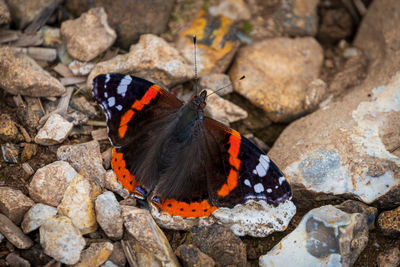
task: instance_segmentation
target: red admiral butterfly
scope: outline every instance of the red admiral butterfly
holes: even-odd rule
[[[263,201],[276,206],[292,197],[290,186],[279,169],[259,148],[237,132],[204,115],[207,95],[205,90],[185,104],[159,86],[143,79],[127,75],[117,74],[102,74],[93,79],[93,96],[106,113],[109,138],[113,146],[112,167],[122,185],[137,198],[146,199],[151,192],[152,197],[151,202],[159,211],[185,218],[207,217],[220,207],[232,208],[238,204],[243,204],[250,201]]]

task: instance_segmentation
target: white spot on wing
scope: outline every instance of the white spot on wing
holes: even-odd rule
[[[268,188],[266,190],[267,193],[272,193],[272,189]]]
[[[253,174],[257,175],[257,172],[254,168],[253,173]]]
[[[106,92],[104,92],[104,97],[107,98],[108,98],[108,93]]]
[[[254,185],[254,190],[256,193],[260,193],[264,191],[264,188],[262,184],[261,183],[257,183],[259,184]]]
[[[122,110],[122,106],[121,105],[117,105],[116,108],[117,110],[121,111]]]
[[[269,164],[270,160],[267,156],[262,154],[262,156],[261,154],[259,160],[261,164],[265,169],[267,172],[269,168]]]
[[[132,78],[128,75],[126,75],[120,82],[117,88],[117,93],[123,96],[124,98],[127,91],[127,88],[131,82],[132,80]]]
[[[281,186],[284,180],[285,182],[285,179],[282,175],[282,177],[279,177],[279,183]]]
[[[108,107],[113,107],[115,104],[115,97],[111,97],[107,99],[108,105]]]
[[[256,167],[256,170],[258,174],[260,177],[264,177],[266,174],[266,172],[263,166],[259,163]]]
[[[108,83],[110,79],[110,75],[108,74],[106,74],[106,78],[105,82],[104,87],[107,88],[107,83]],[[107,97],[106,95],[105,97]]]
[[[251,184],[249,180],[247,179],[245,179],[244,182],[245,185],[249,187],[251,187]]]

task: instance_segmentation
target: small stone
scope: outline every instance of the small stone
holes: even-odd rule
[[[19,121],[23,123],[30,131],[32,133],[36,136],[37,129],[41,126],[39,122],[41,118],[45,115],[43,111],[43,108],[40,99],[38,98],[29,97],[25,96],[25,99],[27,103],[27,105],[19,105],[17,110],[17,114]]]
[[[196,60],[199,77],[213,73],[221,73],[225,72],[234,56],[240,44],[240,42],[235,35],[236,28],[235,27],[232,20],[224,16],[219,16],[215,17],[210,15],[201,10],[189,28],[180,33],[177,42],[178,49],[188,62],[194,65],[194,55],[193,36],[196,35],[197,39],[197,48]]]
[[[299,267],[312,266],[352,266],[368,243],[368,226],[364,215],[358,213],[348,214],[330,205],[326,205],[312,210],[305,215],[295,230],[285,237],[271,250],[265,255],[260,257],[259,262],[260,266],[285,266],[289,259]]]
[[[0,117],[0,139],[7,142],[9,141],[12,142],[17,140],[17,137],[19,133],[18,129],[15,123],[8,114],[1,114]]]
[[[72,97],[70,103],[70,107],[71,107],[85,114],[90,118],[94,118],[94,117],[98,116],[98,114],[94,106],[83,96],[78,96],[80,97]]]
[[[318,0],[280,0],[281,4],[279,9],[275,12],[274,16],[274,20],[277,25],[282,28],[283,32],[295,36],[314,36],[317,34],[318,26],[318,17],[317,12]]]
[[[233,92],[233,85],[228,75],[221,73],[211,73],[211,74],[204,76],[200,77],[199,79],[199,83],[202,89],[208,89],[214,92],[220,96],[223,96]]]
[[[85,114],[81,112],[70,108],[68,114],[64,116],[75,126],[79,126],[85,124],[89,121],[89,119]]]
[[[26,234],[35,230],[39,228],[47,219],[51,218],[57,214],[57,209],[54,207],[39,203],[37,203],[29,209],[29,210],[25,215],[23,220],[21,224],[21,227],[24,233]]]
[[[275,122],[281,122],[290,121],[308,112],[312,111],[315,107],[315,103],[322,100],[323,92],[316,90],[325,88],[322,86],[314,86],[309,84],[317,79],[323,62],[323,51],[321,47],[315,39],[309,37],[292,39],[291,38],[279,37],[255,43],[240,49],[235,61],[230,70],[229,74],[234,84],[234,89],[257,106],[265,110],[269,118]],[[239,80],[245,74],[245,79]],[[306,103],[311,100],[311,104]]]
[[[108,260],[109,261],[110,261],[117,266],[125,266],[126,264],[126,259],[124,251],[120,242],[117,242],[113,243],[113,251]]]
[[[59,81],[53,77],[46,71],[41,68],[33,59],[23,53],[16,52],[10,48],[4,46],[0,48],[0,87],[9,93],[16,95],[20,94],[35,97],[40,97],[59,96],[65,93],[65,89]],[[25,5],[21,4],[25,9]]]
[[[6,260],[9,265],[9,266],[14,267],[30,267],[31,265],[28,261],[18,255],[18,254],[14,252],[7,255]]]
[[[8,163],[13,164],[19,163],[19,146],[15,144],[7,143],[1,145],[1,149],[3,156],[4,161]]]
[[[86,249],[81,253],[81,256],[80,261],[73,267],[86,267],[99,266],[103,264],[108,259],[111,254],[113,250],[113,244],[109,242],[100,242],[98,243],[93,243]]]
[[[353,20],[353,18],[349,12],[347,8],[342,7],[340,8],[336,8],[322,9],[320,13],[320,24],[317,38],[323,42],[327,42],[334,43],[338,41],[344,39],[348,39],[351,35],[352,37],[355,27]]]
[[[51,0],[34,0],[30,1],[18,0],[8,0],[7,3],[12,16],[13,20],[16,24],[18,29],[22,29],[35,19],[35,18],[54,2]]]
[[[127,199],[130,195],[129,191],[124,188],[118,180],[115,174],[112,170],[108,170],[105,177],[105,182],[104,187],[109,190],[118,194],[125,199]]]
[[[61,34],[65,40],[68,52],[73,57],[82,61],[89,61],[93,59],[101,53],[108,49],[114,42],[116,38],[116,32],[107,24],[107,15],[102,7],[98,8],[93,8],[88,11],[89,12],[82,14],[78,19],[65,21],[61,25]]]
[[[20,224],[24,215],[35,203],[31,199],[26,196],[19,190],[14,189],[9,187],[0,187],[0,211],[16,224]]]
[[[4,215],[0,213],[0,231],[7,239],[10,242],[16,247],[20,249],[26,249],[30,248],[33,244],[33,241],[21,231],[21,229],[17,226],[8,218]]]
[[[85,241],[81,233],[78,228],[74,226],[74,225],[70,219],[66,217],[61,216],[59,217],[53,217],[45,222],[40,228],[40,243],[44,250],[46,254],[52,257],[56,260],[69,265],[75,264],[79,261],[81,253],[85,245]]]
[[[72,73],[76,76],[84,76],[88,75],[95,66],[95,64],[91,62],[82,62],[77,60],[73,60],[68,66]]]
[[[121,215],[121,207],[117,200],[112,192],[108,191],[102,194],[97,197],[95,202],[96,218],[98,223],[105,233],[109,238],[117,239],[121,239],[123,234],[123,223]]]
[[[0,25],[9,24],[11,21],[11,16],[7,5],[5,1],[6,0],[0,0]]]
[[[206,254],[204,253],[198,248],[192,245],[182,244],[184,245],[179,246],[175,252],[178,257],[181,261],[185,267],[203,267],[214,266],[216,265],[213,259]]]
[[[90,182],[81,175],[79,173],[69,184],[65,192],[62,200],[57,209],[59,215],[66,216],[70,218],[72,222],[81,232],[83,234],[91,233],[97,230],[96,216],[94,206],[92,195],[92,190]]]
[[[136,249],[138,245],[143,248],[141,252],[135,250],[138,263],[138,266],[151,266],[151,263],[154,263],[155,259],[148,258],[148,253],[150,252],[155,255],[156,261],[161,261],[164,266],[179,266],[178,261],[165,235],[155,222],[149,212],[146,210],[130,206],[122,206],[122,215],[125,228],[129,236],[128,240],[132,241]],[[142,251],[146,248],[146,252]]]
[[[213,6],[208,9],[209,13],[214,16],[220,15],[224,15],[226,17],[235,21],[244,20],[248,20],[251,18],[251,14],[244,1],[242,0],[225,0],[220,2],[218,6]]]
[[[100,144],[96,141],[90,141],[90,142],[73,145],[60,146],[57,151],[57,158],[60,160],[68,161],[75,169],[89,179],[89,180],[99,184],[101,186],[103,186],[105,176],[106,172],[102,164],[102,157],[100,151]]]
[[[213,224],[210,226],[193,227],[192,232],[192,239],[193,245],[197,246],[202,252],[213,258],[216,263],[222,266],[246,266],[247,263],[246,250],[244,243],[227,228],[221,225],[217,224]],[[214,241],[218,240],[218,242]]]
[[[123,55],[119,55],[109,60],[97,64],[88,77],[87,86],[91,89],[93,78],[100,74],[111,73],[117,73],[128,74],[154,81],[155,83],[157,81],[168,87],[190,80],[195,76],[191,65],[186,62],[176,49],[169,44],[163,39],[157,36],[149,34],[145,34],[140,37],[139,41],[136,45],[132,45],[128,54]]]
[[[395,247],[387,250],[378,254],[377,261],[377,263],[378,267],[398,267],[400,264],[400,252],[399,248]]]
[[[368,226],[369,226],[369,230],[371,230],[375,228],[375,220],[377,216],[378,211],[377,208],[369,206],[359,201],[351,200],[347,200],[340,204],[335,206],[337,208],[347,213],[360,213],[364,215],[366,217]]]
[[[35,144],[28,144],[30,143],[26,144],[25,145],[21,154],[21,161],[24,162],[29,160],[34,156],[36,155],[37,151],[37,145]]]
[[[39,242],[35,242],[34,246],[33,246],[27,250],[22,250],[18,252],[20,252],[20,256],[29,261],[32,266],[44,266],[50,262],[50,261],[54,260],[44,253],[43,249],[40,245]],[[48,267],[62,267],[60,266],[56,266],[53,265],[49,266],[45,266]]]
[[[57,47],[62,45],[61,34],[60,35],[60,30],[61,29],[48,26],[42,26],[39,31],[42,37],[43,41],[43,46],[48,47]]]
[[[29,188],[29,195],[34,201],[43,203],[55,207],[59,205],[63,197],[65,191],[68,185],[77,174],[77,173],[67,162],[61,161],[56,161],[37,170],[30,183]]]
[[[396,209],[383,212],[379,215],[377,222],[378,227],[384,234],[389,235],[399,234],[400,232],[400,206],[396,208]]]
[[[73,124],[66,120],[59,114],[52,114],[48,119],[43,127],[39,131],[35,138],[35,142],[42,145],[50,145],[59,144],[63,142],[68,136],[72,130]]]

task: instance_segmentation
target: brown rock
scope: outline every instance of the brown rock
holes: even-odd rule
[[[113,250],[108,260],[118,266],[125,266],[126,264],[126,259],[122,246],[120,242],[117,242],[113,243]]]
[[[9,241],[16,247],[20,249],[26,249],[30,248],[33,244],[33,241],[21,231],[22,230],[18,227],[9,219],[4,215],[0,213],[0,233],[2,233],[7,239]]]
[[[11,20],[11,16],[8,8],[6,2],[5,4],[5,0],[0,0],[0,25],[7,24],[9,24]]]
[[[53,77],[39,66],[35,61],[28,56],[22,53],[18,53],[7,47],[0,47],[0,87],[9,93],[17,95],[18,94],[38,97],[59,96],[65,93],[65,89],[58,80]]]
[[[179,246],[175,252],[182,262],[184,267],[202,267],[215,266],[215,263],[213,259],[206,254],[202,252],[201,251],[200,249],[190,244],[191,245],[182,244],[184,245]]]
[[[98,243],[93,243],[86,249],[81,253],[80,261],[75,265],[73,266],[78,267],[86,267],[99,266],[103,264],[109,257],[111,254],[113,250],[113,244],[109,242],[102,242]]]
[[[36,16],[40,14],[44,9],[52,4],[54,0],[34,0],[30,1],[20,0],[7,0],[7,3],[12,16],[13,21],[14,21],[19,29],[23,29],[26,25],[34,20]]]
[[[375,220],[377,216],[378,211],[377,208],[369,206],[361,202],[353,200],[347,200],[336,206],[335,207],[347,213],[359,213],[363,214],[366,218],[366,220],[370,230],[374,229],[375,227]]]
[[[75,109],[85,114],[90,118],[92,118],[96,116],[98,116],[98,114],[95,108],[85,97],[81,96],[77,97],[73,97],[70,102],[70,106]]]
[[[276,38],[259,42],[241,49],[238,54],[229,74],[234,84],[234,89],[239,93],[249,99],[252,103],[266,111],[269,118],[275,122],[290,121],[314,109],[317,104],[321,101],[325,91],[323,86],[316,86],[311,83],[318,78],[323,59],[323,52],[321,46],[312,38]],[[245,79],[239,80],[245,74]]]
[[[43,111],[40,99],[26,96],[25,99],[27,103],[25,104],[27,105],[19,105],[17,111],[17,115],[21,123],[28,128],[29,132],[36,136],[37,129],[41,126],[39,122],[41,118],[45,115]]]
[[[219,90],[217,93],[218,95],[223,96],[233,92],[233,85],[228,75],[221,73],[211,73],[211,74],[204,76],[200,77],[199,82],[200,85],[202,89],[207,89],[211,90],[215,92],[215,91]]]
[[[1,114],[0,117],[0,139],[7,142],[8,141],[16,141],[19,133],[17,126],[8,114]]]
[[[31,266],[29,262],[29,261],[26,260],[18,255],[18,254],[14,252],[7,255],[6,260],[9,265],[9,266],[14,267],[29,267]]]
[[[381,213],[378,218],[377,221],[377,225],[380,230],[385,234],[390,235],[396,234],[400,234],[400,205],[399,207],[393,210],[386,211]]]
[[[26,196],[19,190],[7,187],[0,187],[0,211],[16,224],[20,224],[22,220],[24,215],[35,203],[31,199]]]
[[[236,21],[241,20],[248,20],[252,17],[250,11],[243,0],[225,0],[220,2],[217,6],[211,6],[208,10],[210,14],[214,16],[223,15],[228,18]]]
[[[19,163],[19,146],[15,144],[9,143],[4,143],[6,144],[1,144],[1,149],[3,156],[4,161],[8,163],[13,164]]]
[[[91,60],[110,47],[116,39],[116,34],[114,30],[110,28],[107,22],[107,15],[103,8],[94,8],[83,14],[78,19],[65,21],[61,26],[61,34],[66,42],[68,53],[73,57],[83,61],[89,61]]]
[[[60,115],[55,113],[50,116],[47,120],[45,124],[38,132],[35,138],[35,142],[42,145],[50,145],[59,144],[63,142],[68,136],[72,130],[73,124],[65,119]]]
[[[378,257],[377,258],[377,263],[378,267],[396,267],[400,265],[400,252],[399,248],[395,247],[396,248],[389,249],[383,252],[379,253]]]
[[[29,160],[34,156],[36,155],[37,151],[37,145],[35,144],[25,144],[25,145],[21,154],[21,161],[24,162]]]
[[[346,39],[353,35],[354,27],[353,19],[349,13],[346,8],[341,8],[331,9],[331,8],[326,10],[322,9],[321,12],[321,23],[318,34],[318,39],[327,42],[336,42],[341,40]]]

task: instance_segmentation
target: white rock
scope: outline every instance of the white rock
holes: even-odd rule
[[[63,117],[58,114],[52,114],[48,119],[43,127],[39,131],[35,138],[35,142],[42,145],[50,145],[59,144],[63,142],[67,138],[73,127],[73,124],[64,119]]]
[[[248,20],[251,18],[251,14],[249,10],[243,0],[227,0],[220,2],[218,6],[213,6],[209,8],[209,12],[210,14],[215,16],[219,15],[223,15],[233,20]]]
[[[39,203],[32,206],[29,210],[25,215],[23,220],[21,226],[22,229],[25,234],[35,230],[39,228],[46,220],[51,218],[57,214],[57,208]]]
[[[109,190],[116,193],[125,199],[127,199],[130,195],[129,191],[123,188],[123,187],[119,181],[118,180],[113,170],[108,170],[110,171],[107,171],[104,182],[104,187]]]
[[[46,221],[40,228],[40,243],[43,248],[45,253],[50,256],[56,260],[69,265],[77,263],[79,261],[81,252],[85,245],[85,241],[80,232],[79,229],[74,226],[69,218],[61,216],[62,217],[54,217]]]
[[[123,223],[121,215],[121,207],[119,203],[112,192],[106,190],[106,192],[98,196],[95,201],[96,217],[98,223],[108,237],[117,239],[121,239],[123,234]]]
[[[95,67],[95,64],[91,62],[82,62],[77,60],[73,60],[68,66],[68,67],[75,76],[85,76],[89,74],[91,70]]]

